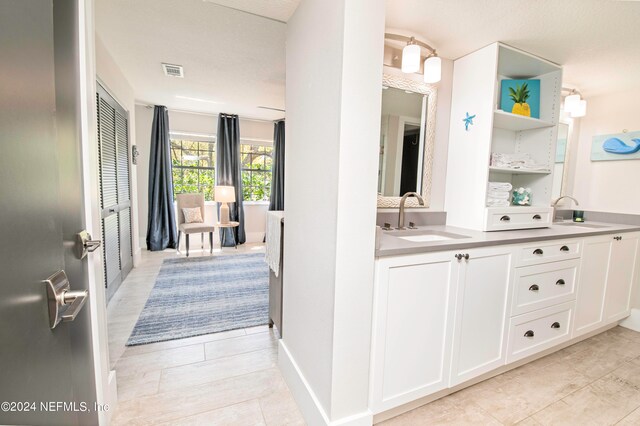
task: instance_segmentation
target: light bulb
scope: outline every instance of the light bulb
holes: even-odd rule
[[[573,113],[576,109],[581,100],[581,98],[579,94],[572,94],[565,97],[564,106],[564,111],[571,113]]]
[[[441,79],[441,70],[442,62],[440,57],[436,56],[431,56],[425,60],[424,65],[424,83],[438,83]]]
[[[586,100],[580,100],[577,107],[571,112],[571,117],[574,118],[585,117],[587,108],[587,104]]]
[[[409,44],[403,48],[402,61],[401,69],[403,73],[414,73],[419,71],[420,65],[420,46],[413,44]]]

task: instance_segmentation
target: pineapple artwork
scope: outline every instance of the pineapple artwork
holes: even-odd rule
[[[539,119],[540,117],[540,79],[503,79],[501,82],[500,107],[503,111],[517,115]]]
[[[517,84],[515,91],[513,87],[509,87],[509,97],[513,100],[514,104],[511,112],[514,114],[530,117],[531,115],[531,111],[530,106],[527,102],[530,96],[530,92],[527,83]]]

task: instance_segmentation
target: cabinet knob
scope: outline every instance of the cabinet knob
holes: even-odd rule
[[[534,332],[535,331],[529,330],[525,332],[524,337],[534,337]]]
[[[533,220],[541,220],[542,218],[539,214],[535,214],[533,217]]]
[[[570,250],[568,246],[564,245],[560,248],[560,251],[567,252]]]
[[[534,284],[529,287],[530,292],[531,291],[539,291],[539,286],[536,284]]]
[[[470,257],[468,253],[464,254],[464,256],[465,260],[469,260]]]
[[[543,250],[538,248],[533,251],[533,254],[538,255],[543,255]]]
[[[461,260],[463,256],[462,254],[455,254],[454,256],[457,260]]]
[[[556,283],[556,285],[564,285],[566,284],[564,279],[559,279]]]
[[[560,327],[560,326],[559,322],[554,322],[551,326],[551,328],[555,329],[559,329]]]

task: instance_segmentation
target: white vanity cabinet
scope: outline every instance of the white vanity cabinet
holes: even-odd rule
[[[574,324],[573,337],[579,336],[599,328],[604,325],[621,319],[627,316],[630,310],[630,297],[633,283],[638,281],[639,268],[638,263],[638,248],[640,237],[640,233],[620,233],[586,238],[584,242],[580,268]]]
[[[372,351],[372,372],[371,401],[376,412],[381,412],[446,388],[448,384],[450,352],[455,304],[455,288],[459,271],[458,262],[450,251],[441,253],[384,258],[377,261],[374,304]]]
[[[503,246],[460,251],[464,256],[459,265],[458,293],[457,297],[451,371],[451,386],[458,384],[492,370],[505,364],[506,322],[510,279],[512,267],[512,248]]]

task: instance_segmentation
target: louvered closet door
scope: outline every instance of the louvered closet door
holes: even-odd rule
[[[100,177],[100,195],[102,214],[102,230],[105,283],[107,298],[111,298],[132,267],[133,262],[131,233],[130,174],[129,170],[128,117],[127,112],[98,84],[97,102],[98,118],[98,133]]]

